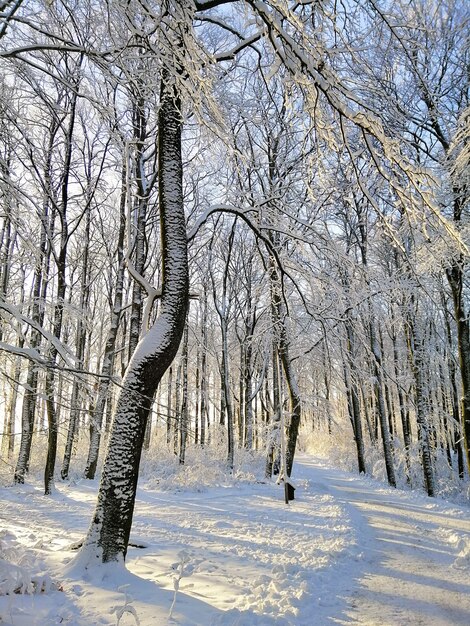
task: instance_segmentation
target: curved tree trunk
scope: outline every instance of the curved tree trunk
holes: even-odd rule
[[[78,558],[84,566],[95,562],[124,561],[126,555],[132,521],[141,453],[146,424],[151,408],[153,395],[163,375],[175,357],[183,333],[189,297],[186,226],[183,203],[182,180],[181,135],[182,125],[179,94],[168,69],[164,68],[162,72],[161,89],[161,102],[158,117],[158,160],[163,282],[160,315],[148,332],[140,341],[127,368],[112,424],[108,447],[103,469],[96,508],[87,537]]]

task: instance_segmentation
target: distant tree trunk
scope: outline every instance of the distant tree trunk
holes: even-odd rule
[[[220,399],[219,420],[219,424],[224,427],[226,423],[226,412],[227,414],[226,397],[227,395],[225,389],[226,378],[225,367],[225,359],[223,353],[221,357],[220,368]]]
[[[408,314],[408,336],[410,360],[415,381],[416,407],[416,414],[418,429],[418,440],[420,444],[425,486],[427,492],[430,497],[434,496],[435,491],[429,431],[427,417],[427,402],[425,388],[424,374],[425,362],[423,342],[416,327],[416,323],[412,316]]]
[[[384,381],[384,388],[386,407],[386,411],[388,416],[389,430],[392,441],[396,434],[396,423],[394,409],[394,404],[392,391],[391,386]],[[378,324],[379,343],[381,354],[385,355],[383,334],[381,327]],[[385,374],[385,368],[383,368],[384,372]]]
[[[20,357],[16,357],[13,362],[11,368],[10,386],[11,390],[8,402],[5,402],[4,417],[4,423],[2,441],[2,448],[5,452],[8,459],[11,460],[14,454],[15,442],[15,427],[16,411],[18,396],[18,392],[21,373],[21,361]],[[22,277],[19,298],[19,306],[21,310],[24,306],[25,292],[25,268],[22,266]],[[17,344],[19,348],[23,348],[25,342],[25,338],[20,325],[18,325],[17,336]],[[3,295],[7,294],[5,290]]]
[[[281,335],[280,348],[280,355],[289,395],[289,418],[287,432],[286,455],[286,472],[288,477],[291,476],[296,448],[301,416],[301,399],[296,377],[292,365],[289,355],[289,351],[287,335],[287,330],[284,325]]]
[[[380,425],[384,458],[388,482],[390,486],[396,487],[396,481],[394,467],[389,425],[386,412],[384,392],[382,353],[377,335],[373,303],[368,299],[368,327],[374,379],[374,392],[378,421]],[[366,207],[360,200],[356,199],[354,205],[358,219],[357,225],[359,233],[358,241],[360,250],[365,283],[369,288],[368,261],[368,247],[367,214]]]
[[[2,446],[6,452],[7,457],[10,461],[14,455],[15,441],[15,432],[14,434],[16,412],[18,393],[19,381],[21,373],[21,359],[17,357],[12,368],[11,393],[7,408],[4,413],[4,426],[2,442]],[[20,337],[17,343],[19,348],[24,347],[24,337]]]
[[[301,416],[301,400],[296,377],[289,355],[289,343],[287,325],[287,316],[284,310],[281,293],[281,284],[278,270],[272,264],[271,273],[272,279],[274,282],[274,288],[271,293],[272,300],[273,322],[276,334],[276,345],[277,357],[281,363],[289,396],[289,416],[287,424],[287,437],[285,453],[285,470],[288,477],[291,476],[297,442]],[[282,409],[280,388],[282,382],[279,375],[278,386],[278,410],[279,424],[281,424],[281,413]],[[276,408],[276,397],[274,401]]]
[[[463,269],[464,265],[464,259],[462,254],[458,260],[454,261],[451,267],[447,272],[447,276],[452,293],[455,317],[457,329],[457,342],[460,366],[462,385],[462,393],[461,408],[463,437],[465,446],[467,465],[467,469],[470,470],[470,327],[467,313],[465,309]],[[460,222],[461,208],[458,213],[458,222]]]
[[[400,380],[400,371],[399,366],[400,360],[399,356],[397,336],[395,327],[396,321],[395,308],[393,303],[391,309],[391,336],[393,351],[394,372],[397,390],[401,424],[402,428],[404,446],[406,473],[406,481],[411,485],[411,461],[410,457],[411,441],[411,428],[409,418],[409,414],[405,408],[406,398]]]
[[[222,352],[224,379],[223,390],[225,398],[225,402],[227,426],[227,461],[229,468],[233,469],[234,463],[234,423],[232,402],[229,378],[228,347],[228,331],[226,318],[221,322],[222,330]]]
[[[147,421],[145,432],[144,434],[143,447],[144,450],[150,450],[150,445],[152,434],[152,429],[153,413],[152,410]],[[157,421],[159,416],[158,412],[159,402],[159,397],[160,385],[156,391],[153,402],[153,406],[157,408]]]
[[[388,482],[390,486],[396,487],[396,482],[394,469],[389,427],[386,411],[384,397],[382,373],[382,353],[377,339],[374,320],[371,316],[369,326],[369,334],[371,347],[371,351],[373,356],[374,378],[374,389],[379,422],[380,424],[384,456]]]
[[[117,257],[117,274],[110,323],[102,361],[96,401],[90,420],[90,437],[88,453],[84,474],[85,478],[93,480],[95,476],[98,462],[103,425],[103,418],[106,405],[111,405],[109,394],[111,377],[113,370],[115,349],[121,317],[124,285],[124,277],[125,265],[123,253],[126,221],[125,211],[126,201],[126,169],[123,165],[121,178],[120,221],[116,253]]]
[[[239,364],[238,387],[237,425],[238,445],[239,448],[245,446],[246,439],[245,409],[244,411],[245,397],[244,391],[245,385],[244,379],[245,377],[245,351],[244,342],[241,338],[237,327],[236,332],[239,345]]]
[[[243,419],[244,424],[243,441],[245,447],[250,451],[253,447],[254,424],[253,405],[253,337],[257,320],[256,311],[253,305],[252,296],[251,273],[247,282],[247,294],[246,309],[244,323],[244,345],[242,367],[242,381],[243,383],[241,393],[243,396],[243,408],[244,412]]]
[[[133,95],[133,131],[136,148],[134,163],[136,175],[135,213],[134,236],[133,243],[134,247],[133,262],[129,259],[129,265],[131,263],[136,274],[143,277],[144,273],[146,256],[146,220],[149,198],[149,190],[145,175],[144,156],[145,142],[147,135],[147,123],[144,97],[139,93]],[[129,328],[128,361],[130,360],[139,340],[141,332],[143,300],[143,291],[141,283],[134,279],[132,287],[132,295]]]
[[[178,365],[176,373],[175,390],[174,412],[173,423],[173,451],[175,455],[178,455],[178,446],[179,436],[181,421],[181,388],[182,366],[182,359],[180,359]]]
[[[244,356],[244,410],[244,432],[244,445],[250,451],[253,447],[253,432],[254,428],[253,409],[253,400],[252,371],[252,353],[253,349],[252,342],[252,335],[250,334],[246,340],[246,344]]]
[[[349,406],[348,407],[352,424],[355,442],[359,473],[366,473],[365,457],[364,452],[364,444],[357,384],[357,380],[358,372],[356,372],[355,357],[355,338],[351,320],[349,318],[346,322],[347,351],[346,372],[345,376],[348,393]]]
[[[196,365],[194,386],[195,388],[194,418],[194,443],[196,446],[199,442],[200,424],[200,414],[199,410],[200,406],[200,346],[198,345],[196,349]]]
[[[146,421],[150,412],[153,395],[163,375],[176,355],[184,329],[189,298],[186,226],[183,202],[181,140],[182,119],[180,98],[171,71],[164,66],[162,71],[160,108],[158,114],[158,164],[162,255],[162,292],[160,312],[154,324],[140,341],[127,368],[113,421],[101,479],[96,509],[86,538],[79,557],[85,565],[98,560],[104,562],[123,561],[126,555],[133,515],[139,466]]]
[[[44,183],[45,191],[40,216],[40,239],[35,262],[32,291],[32,306],[31,317],[38,327],[42,326],[44,320],[50,262],[52,251],[51,239],[54,232],[54,210],[50,216],[51,173],[52,155],[58,127],[54,117],[49,133],[48,144],[44,169]],[[37,401],[38,375],[38,367],[31,360],[28,364],[23,400],[21,418],[21,434],[20,447],[14,477],[15,483],[22,484],[29,465]],[[40,347],[42,336],[38,329],[32,327],[29,344],[31,348],[36,350]]]
[[[79,312],[80,317],[77,321],[77,326],[75,343],[76,347],[76,369],[83,369],[87,335],[85,319],[81,316],[85,316],[89,306],[90,292],[89,274],[90,270],[89,265],[89,249],[90,237],[91,215],[89,202],[86,211],[86,216],[85,231],[83,241],[83,255],[81,281]],[[80,397],[81,393],[80,384],[80,380],[75,376],[72,389],[69,424],[66,443],[61,471],[61,478],[65,481],[68,477],[70,464],[79,422],[82,402]]]
[[[425,382],[426,374],[429,370],[429,366],[426,362],[424,350],[424,341],[419,330],[416,315],[417,306],[415,292],[412,288],[413,282],[413,269],[410,264],[410,249],[406,255],[401,256],[396,252],[395,261],[398,269],[402,271],[411,288],[409,294],[403,297],[402,307],[405,324],[405,331],[408,347],[408,357],[415,384],[415,400],[418,440],[420,447],[422,465],[424,477],[424,484],[427,492],[430,497],[434,496],[435,490],[428,419],[428,403]],[[407,240],[406,245],[409,249],[411,245]]]
[[[168,445],[172,444],[171,443],[171,435],[173,415],[172,414],[172,408],[173,386],[172,382],[173,380],[173,367],[170,367],[168,371],[167,386],[167,409],[166,432],[166,440]]]
[[[68,127],[65,136],[65,148],[64,163],[61,178],[61,200],[58,210],[61,226],[59,252],[55,255],[57,271],[57,286],[53,316],[53,335],[59,341],[61,337],[66,289],[66,275],[67,249],[69,240],[67,211],[69,196],[69,181],[71,173],[74,128],[76,119],[76,108],[78,97],[78,83],[71,95]],[[58,408],[54,400],[55,390],[55,371],[52,367],[47,369],[45,380],[45,391],[48,422],[48,443],[46,463],[44,475],[44,485],[45,495],[51,494],[53,486],[57,449],[58,425]],[[56,362],[58,351],[56,347],[52,345],[49,352],[49,359],[52,364]]]
[[[230,306],[228,289],[227,285],[228,281],[229,265],[233,248],[236,220],[234,220],[227,243],[227,253],[222,281],[222,291],[219,302],[217,295],[214,277],[211,275],[213,291],[213,297],[216,310],[219,318],[221,333],[221,356],[220,379],[221,386],[220,423],[222,426],[226,420],[227,430],[227,462],[229,467],[233,470],[234,460],[234,416],[230,380],[229,357],[228,334],[228,319]]]
[[[179,463],[184,465],[185,461],[186,448],[188,429],[188,323],[186,323],[183,335],[182,346],[182,399],[181,404],[180,427],[179,454]]]
[[[330,382],[331,374],[331,362],[327,358],[327,349],[326,336],[322,344],[323,347],[322,352],[323,378],[324,382],[325,394],[325,407],[327,414],[328,435],[332,435],[332,408],[330,405],[331,386]],[[314,416],[312,416],[312,426],[314,426]]]
[[[269,393],[266,385],[266,409],[271,405],[272,411],[272,419],[269,421],[269,411],[266,410],[266,424],[270,424],[267,430],[267,449],[265,473],[267,478],[271,478],[274,473],[279,473],[279,468],[275,467],[279,449],[281,417],[281,410],[280,387],[279,374],[280,370],[277,344],[273,340],[272,353],[272,385],[273,399],[270,403]]]
[[[443,307],[445,327],[448,347],[447,355],[447,359],[448,374],[450,382],[450,391],[452,410],[452,414],[454,425],[454,436],[455,446],[457,453],[458,467],[458,471],[460,479],[464,479],[464,470],[465,462],[463,444],[462,425],[460,416],[457,381],[457,369],[453,354],[453,347],[450,316],[444,294],[441,298]]]
[[[448,463],[450,468],[452,468],[452,461],[451,442],[453,438],[453,432],[449,427],[448,417],[450,407],[446,390],[447,386],[442,362],[440,361],[438,366],[439,372],[439,383],[436,392],[436,401],[439,413],[440,413],[441,439],[441,445],[445,450]]]
[[[3,218],[2,229],[0,235],[0,299],[6,300],[11,266],[11,256],[13,252],[12,240],[14,243],[14,238],[11,233],[14,228],[12,210],[12,205],[13,201],[11,189],[8,186],[6,190],[2,189],[3,201],[2,206]],[[0,158],[0,173],[2,181],[9,181],[10,177],[10,154],[6,159]],[[3,341],[3,328],[4,322],[2,318],[0,321],[0,341]]]
[[[204,446],[206,442],[207,405],[207,332],[208,302],[207,285],[204,281],[203,288],[203,306],[201,324],[201,351],[200,374],[200,442],[201,446]]]

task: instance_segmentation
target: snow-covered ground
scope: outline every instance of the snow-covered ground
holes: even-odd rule
[[[336,624],[453,626],[470,624],[470,509],[408,492],[391,490],[374,481],[329,468],[322,461],[301,455],[295,467],[296,500],[286,507],[280,486],[263,482],[195,490],[166,491],[140,487],[132,535],[133,546],[128,552],[127,571],[112,565],[91,573],[84,580],[64,567],[73,557],[72,544],[83,537],[95,502],[97,484],[83,480],[71,485],[58,484],[54,497],[43,497],[39,485],[0,489],[0,586],[14,588],[32,578],[37,593],[0,595],[0,622],[1,626],[104,625],[211,625],[268,626],[272,625],[319,626]]]

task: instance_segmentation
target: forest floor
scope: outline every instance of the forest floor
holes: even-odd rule
[[[196,490],[157,490],[144,482],[139,489],[131,541],[136,546],[129,549],[126,570],[116,566],[95,569],[84,578],[65,576],[63,567],[73,556],[71,545],[83,538],[95,504],[97,482],[58,483],[54,496],[44,498],[39,485],[0,489],[0,590],[30,581],[46,592],[0,595],[0,626],[104,625],[177,626],[264,626],[279,625],[304,626],[343,625],[380,626],[453,626],[470,624],[470,509],[412,492],[392,490],[374,481],[327,467],[323,461],[301,455],[295,465],[296,500],[285,506],[281,487],[272,483],[243,483]]]

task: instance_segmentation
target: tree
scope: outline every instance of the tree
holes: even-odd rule
[[[178,83],[170,67],[164,67],[162,71],[158,120],[158,181],[162,250],[162,292],[159,316],[147,333],[140,341],[127,368],[113,420],[106,457],[101,478],[96,510],[80,556],[86,560],[123,561],[126,555],[132,521],[139,464],[146,424],[151,408],[154,393],[163,375],[175,356],[183,333],[189,299],[186,229],[183,201],[181,141],[182,121],[181,99]]]

